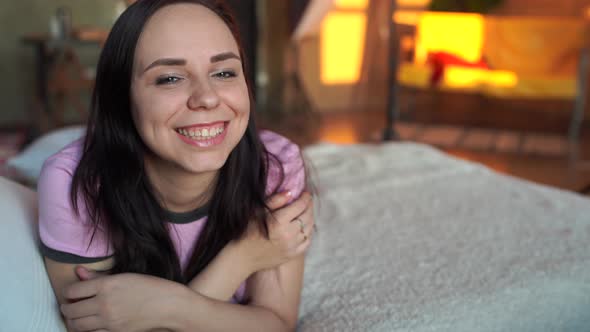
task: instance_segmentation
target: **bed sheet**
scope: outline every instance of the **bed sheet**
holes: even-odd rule
[[[453,158],[431,147],[407,143],[391,143],[382,145],[357,145],[345,146],[322,144],[309,147],[304,152],[311,169],[312,179],[317,189],[316,220],[318,231],[307,257],[298,331],[590,331],[590,199],[580,195],[535,184],[497,173],[481,165]]]

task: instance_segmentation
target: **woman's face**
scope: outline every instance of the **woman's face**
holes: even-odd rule
[[[217,15],[203,6],[192,4],[176,4],[163,7],[148,21],[139,39],[135,54],[131,91],[133,119],[140,136],[152,153],[147,162],[169,166],[188,172],[197,173],[216,171],[222,167],[230,153],[242,137],[247,127],[250,109],[250,102],[237,43],[229,29]]]

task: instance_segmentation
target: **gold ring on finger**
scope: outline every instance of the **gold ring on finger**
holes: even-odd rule
[[[305,226],[303,222],[300,218],[296,218],[295,220],[297,220],[299,222],[301,233],[304,233]]]

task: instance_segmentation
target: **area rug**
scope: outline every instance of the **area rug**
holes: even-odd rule
[[[409,143],[390,143],[381,145],[341,145],[322,144],[305,148],[317,191],[316,220],[318,228],[313,244],[307,255],[299,331],[401,331],[430,332],[438,331],[467,332],[517,331],[521,332],[590,331],[590,199],[578,194],[535,184],[496,173],[481,165],[453,158],[429,146]]]

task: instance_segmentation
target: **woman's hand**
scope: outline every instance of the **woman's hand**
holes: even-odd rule
[[[305,191],[300,198],[289,204],[291,197],[289,193],[278,194],[271,197],[267,203],[271,210],[266,219],[269,232],[268,239],[261,233],[256,223],[251,223],[246,235],[241,239],[230,244],[239,252],[250,265],[252,273],[278,266],[304,253],[309,247],[314,227],[313,208],[312,196]]]
[[[175,294],[181,294],[184,290],[182,285],[166,280],[150,276],[129,273],[105,276],[87,270],[77,266],[76,271],[82,281],[73,284],[65,289],[65,298],[71,303],[61,305],[61,311],[65,318],[69,331],[107,331],[111,332],[130,331],[166,330],[167,313],[174,309]]]

